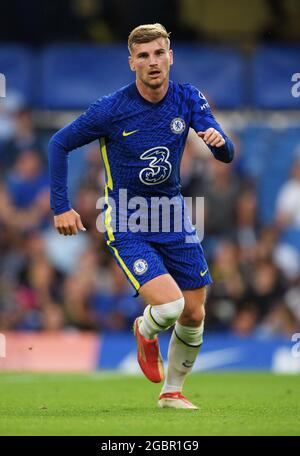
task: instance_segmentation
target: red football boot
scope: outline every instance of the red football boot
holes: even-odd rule
[[[157,335],[153,340],[147,339],[139,333],[139,325],[141,322],[143,317],[137,317],[134,323],[134,334],[136,338],[137,344],[137,359],[142,371],[147,378],[154,383],[158,383],[164,380],[164,374],[163,361],[160,352]]]
[[[193,404],[184,396],[183,396],[181,392],[170,392],[168,393],[164,393],[159,396],[158,405],[158,407],[163,408],[189,409],[198,410],[198,407]]]

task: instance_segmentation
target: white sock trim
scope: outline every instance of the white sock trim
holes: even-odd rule
[[[163,331],[174,324],[181,314],[184,308],[184,299],[183,297],[169,303],[154,306],[150,306],[149,313],[150,317],[155,325],[161,328]]]
[[[183,326],[178,322],[177,321],[174,329],[177,337],[180,341],[190,346],[198,347],[203,343],[204,323],[204,319],[199,327],[195,327]]]
[[[184,308],[184,299],[183,297],[172,302],[160,305],[152,306],[148,305],[144,310],[143,319],[139,327],[139,331],[145,338],[149,339],[153,339],[155,335],[161,332],[166,330],[175,323],[181,314]]]

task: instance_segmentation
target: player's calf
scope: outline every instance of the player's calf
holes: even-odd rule
[[[155,306],[148,305],[145,309],[143,317],[140,317],[135,320],[134,327],[134,333],[136,337],[137,345],[137,356],[138,362],[144,374],[150,381],[158,383],[164,379],[163,361],[160,352],[157,335],[158,333],[167,329],[175,323],[183,311],[184,305],[184,298],[182,297],[172,302]]]

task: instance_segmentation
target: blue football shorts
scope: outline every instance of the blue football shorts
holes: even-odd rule
[[[199,288],[212,283],[212,279],[208,267],[204,254],[203,249],[200,242],[186,243],[184,239],[168,241],[165,238],[163,243],[150,241],[138,236],[127,235],[121,239],[116,239],[107,243],[110,250],[129,281],[136,291],[137,295],[140,287],[155,277],[165,274],[170,274],[177,283],[181,290],[192,289]]]

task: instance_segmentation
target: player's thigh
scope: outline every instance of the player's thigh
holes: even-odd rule
[[[147,304],[158,305],[168,303],[177,300],[183,296],[181,291],[179,287],[175,281],[170,274],[163,274],[152,279],[147,282],[139,289],[139,293],[143,298]]]
[[[167,270],[174,279],[181,290],[194,290],[203,287],[212,283],[212,280],[202,247],[199,242],[191,243],[187,243],[183,240],[179,240],[178,242],[167,242],[163,245],[158,245],[157,248]]]
[[[185,301],[185,306],[183,311],[179,319],[179,323],[185,326],[191,326],[195,327],[200,326],[205,316],[205,304],[207,292],[206,286],[204,286],[199,288],[187,290],[182,291]]]
[[[127,235],[121,239],[116,239],[112,242],[109,242],[109,247],[122,270],[125,274],[127,279],[139,295],[141,295],[147,304],[155,305],[162,304],[173,301],[183,296],[180,289],[169,273],[164,264],[160,253],[154,247],[144,240],[136,236]]]

